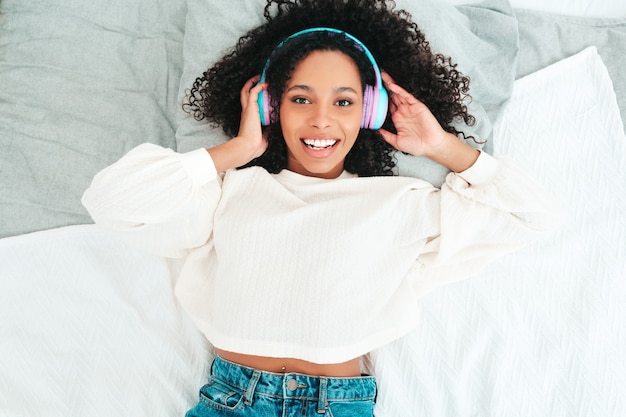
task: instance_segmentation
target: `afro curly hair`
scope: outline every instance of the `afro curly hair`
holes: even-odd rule
[[[344,31],[360,40],[371,52],[380,68],[388,73],[400,85],[428,107],[445,131],[465,137],[455,126],[460,120],[469,126],[475,123],[474,117],[468,113],[469,91],[469,78],[458,71],[451,58],[431,51],[430,46],[424,35],[405,10],[396,10],[395,2],[388,0],[268,0],[264,10],[265,23],[245,33],[230,51],[196,80],[184,99],[183,109],[199,121],[206,120],[214,127],[220,127],[228,137],[235,137],[239,129],[241,111],[240,90],[248,79],[261,72],[266,62],[278,44],[294,33],[314,27],[329,27]],[[315,42],[302,42],[279,57],[271,56],[273,70],[267,72],[268,90],[271,97],[280,97],[296,65],[313,50],[339,50],[353,59],[360,71],[363,84],[374,84],[372,66],[362,53],[355,53],[356,48],[337,42],[320,41]],[[393,175],[395,164],[393,155],[396,151],[375,130],[361,129],[354,146],[346,157],[344,168],[349,172],[362,176]],[[287,150],[279,123],[272,123],[267,129],[268,147],[264,154],[245,166],[260,166],[274,174],[287,167]],[[391,118],[387,117],[383,127],[389,131],[396,132]]]

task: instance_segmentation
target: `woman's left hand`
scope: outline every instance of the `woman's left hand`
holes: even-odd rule
[[[382,77],[386,87],[390,94],[391,100],[390,111],[397,133],[395,134],[383,129],[379,130],[384,139],[396,149],[416,156],[421,155],[443,165],[452,171],[459,172],[464,171],[474,164],[479,155],[478,151],[460,140],[457,136],[444,130],[426,105],[417,99],[397,84],[387,73],[383,72]]]
[[[391,117],[397,132],[396,134],[380,128],[380,133],[389,144],[400,151],[415,155],[422,155],[429,156],[445,141],[450,134],[444,130],[426,105],[417,99],[394,81],[388,73],[382,71],[382,79],[389,93],[391,101],[390,106]]]

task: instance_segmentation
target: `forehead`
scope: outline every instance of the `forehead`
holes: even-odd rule
[[[288,85],[304,82],[321,82],[333,84],[340,84],[360,86],[361,82],[361,78],[358,67],[351,57],[339,51],[331,50],[315,50],[308,55],[297,64],[288,82]]]

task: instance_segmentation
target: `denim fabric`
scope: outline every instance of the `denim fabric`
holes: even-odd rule
[[[316,377],[294,373],[281,374],[266,372],[238,365],[216,357],[212,367],[210,381],[200,389],[200,402],[187,413],[185,417],[211,417],[220,416],[243,417],[322,417],[372,417],[376,394],[376,378],[367,376],[350,378]]]

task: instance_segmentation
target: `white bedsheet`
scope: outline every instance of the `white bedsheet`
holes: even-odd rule
[[[447,416],[566,416],[613,417],[626,415],[626,219],[626,142],[607,71],[593,48],[516,82],[513,97],[496,127],[495,150],[513,157],[533,172],[560,198],[566,211],[563,229],[550,238],[500,260],[474,279],[439,289],[425,298],[422,324],[407,337],[372,354],[367,365],[379,377],[378,417]],[[0,240],[0,416],[181,416],[193,404],[207,371],[211,350],[181,311],[172,294],[172,265],[117,242],[93,225],[57,229]]]
[[[552,417],[563,416],[612,417],[626,416],[626,239],[626,142],[608,73],[593,47],[573,57],[517,81],[512,98],[496,126],[495,152],[510,155],[536,175],[562,202],[565,211],[563,228],[552,237],[504,258],[474,279],[440,289],[425,299],[423,321],[419,328],[405,340],[382,350],[375,360],[381,387],[380,415],[407,416],[514,416]]]
[[[181,311],[173,295],[170,268],[164,260],[138,251],[115,240],[91,224],[55,229],[0,240],[0,417],[71,416],[134,416],[183,416],[188,405],[197,400],[197,391],[204,378],[208,356],[206,342]]]

